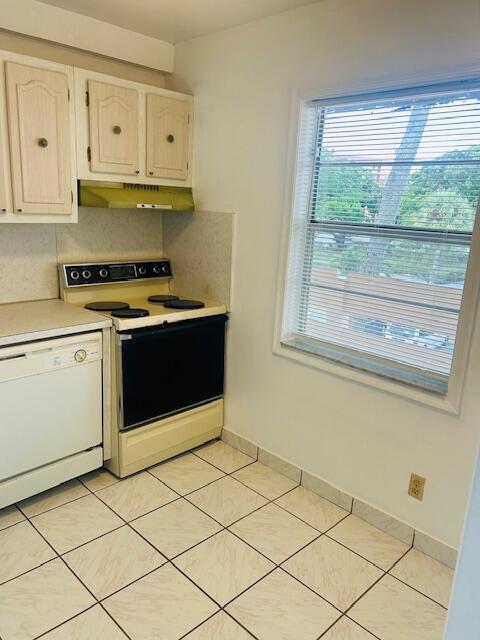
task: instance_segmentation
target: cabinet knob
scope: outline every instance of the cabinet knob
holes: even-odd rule
[[[47,139],[42,137],[43,138],[39,138],[38,143],[39,146],[43,148],[46,148],[48,145],[48,141]]]
[[[173,143],[175,139],[174,136],[175,135],[170,134],[166,136],[168,137],[166,138],[169,143]]]
[[[121,133],[121,127],[117,125],[113,126],[113,133],[118,135],[119,134]]]

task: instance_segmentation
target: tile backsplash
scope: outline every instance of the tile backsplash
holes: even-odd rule
[[[198,211],[194,213],[164,214],[164,227],[163,231],[165,255],[172,260],[176,292],[201,299],[210,298],[220,300],[230,306],[231,290],[231,271],[233,228],[233,214],[220,212],[206,212]]]
[[[57,263],[65,262],[138,259],[164,255],[172,259],[174,265],[176,289],[189,296],[214,297],[229,303],[232,237],[232,215],[221,213],[169,214],[156,212],[129,210],[115,210],[80,207],[78,224],[67,225],[37,224],[0,225],[0,303],[59,297]]]
[[[56,242],[55,225],[37,224],[5,224],[0,227],[0,303],[12,302],[26,300],[53,298],[58,296],[58,285],[56,273]]]
[[[157,212],[93,209],[81,207],[79,211],[78,224],[7,224],[0,226],[0,303],[37,299],[56,298],[59,294],[58,289],[57,262],[139,258],[163,255],[163,236],[162,215]]]

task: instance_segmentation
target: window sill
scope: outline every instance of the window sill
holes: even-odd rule
[[[273,353],[302,365],[307,366],[355,383],[364,385],[379,391],[393,395],[434,409],[452,415],[458,415],[460,406],[460,393],[452,394],[449,389],[446,395],[432,392],[390,379],[381,375],[360,370],[348,365],[340,363],[322,356],[304,351],[295,346],[288,346],[276,340],[273,347]]]

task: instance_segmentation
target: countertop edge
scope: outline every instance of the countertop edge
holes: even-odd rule
[[[47,329],[43,329],[20,334],[15,334],[4,336],[0,336],[0,347],[7,346],[45,339],[77,334],[112,327],[112,323],[109,318],[104,318],[93,322],[83,323],[76,325],[61,325]]]

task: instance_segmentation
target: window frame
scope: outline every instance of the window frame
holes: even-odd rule
[[[480,269],[475,268],[480,262],[480,203],[471,237],[470,252],[465,279],[463,295],[459,313],[458,325],[447,391],[444,395],[413,386],[397,380],[319,355],[282,343],[282,336],[288,312],[286,304],[288,296],[288,270],[292,249],[292,228],[299,141],[302,114],[305,106],[315,101],[350,99],[354,95],[356,101],[364,95],[369,97],[378,92],[380,96],[397,95],[404,90],[406,94],[416,90],[426,90],[435,85],[479,81],[480,69],[474,72],[458,70],[455,74],[432,74],[427,84],[424,77],[398,79],[393,83],[389,78],[388,83],[381,81],[360,87],[349,87],[349,91],[330,90],[318,91],[314,96],[312,90],[303,94],[292,91],[291,96],[291,107],[287,149],[287,161],[280,254],[273,342],[273,354],[355,383],[360,384],[452,414],[459,415],[468,364],[477,306],[480,293]],[[382,362],[380,358],[368,354],[368,360]],[[309,219],[303,223],[309,225],[313,222]],[[303,257],[297,255],[297,259],[305,261]],[[311,171],[315,164],[312,158]]]

